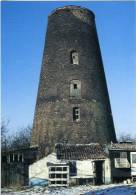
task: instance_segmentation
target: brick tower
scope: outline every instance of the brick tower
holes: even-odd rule
[[[113,142],[116,142],[116,137],[113,122],[109,99],[106,83],[103,66],[99,44],[95,24],[95,17],[92,11],[76,6],[66,6],[55,10],[49,15],[48,22],[48,26],[46,36],[45,46],[41,71],[39,86],[32,134],[32,145],[37,145],[42,146],[45,150],[45,154],[47,154],[53,150],[55,143],[61,142],[76,143],[83,143],[98,142],[102,144]]]

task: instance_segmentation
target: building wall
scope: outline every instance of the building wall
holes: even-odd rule
[[[32,178],[43,179],[47,179],[47,180],[49,179],[49,175],[47,163],[50,162],[55,163],[60,162],[60,161],[56,159],[56,155],[57,154],[53,153],[49,155],[48,156],[41,159],[34,163],[29,166],[29,180],[34,179]]]
[[[25,165],[20,163],[19,164],[15,163],[17,164],[8,165],[6,164],[2,165],[1,177],[2,179],[1,181],[2,187],[9,186],[21,186],[28,185],[28,166]]]
[[[33,178],[43,179],[47,179],[48,181],[49,177],[49,173],[47,163],[62,163],[64,162],[56,159],[56,155],[53,153],[49,155],[48,156],[41,159],[29,166],[29,179],[31,180]],[[76,166],[77,172],[76,176],[82,176],[80,177],[89,176],[93,176],[93,165],[91,160],[87,160],[79,161],[80,160],[76,161]],[[67,162],[69,161],[64,161]]]
[[[29,179],[35,178],[42,179],[48,179],[48,172],[47,163],[47,159],[45,158],[42,159],[29,166]]]
[[[55,11],[49,16],[47,33],[46,34],[45,49],[44,51],[39,86],[36,107],[35,112],[32,139],[32,145],[46,143],[45,147],[46,149],[45,153],[47,154],[53,151],[54,144],[57,141],[61,142],[65,140],[70,143],[88,143],[93,142],[106,143],[110,143],[111,139],[114,143],[116,139],[114,128],[106,83],[102,61],[96,29],[94,14],[90,11],[77,7],[67,7]],[[81,82],[81,97],[76,98],[70,97],[70,85],[72,80],[77,80]],[[72,115],[73,107],[80,107],[81,116],[80,117],[80,121],[73,121]],[[74,50],[78,53],[79,63],[78,65],[72,64],[70,54]]]
[[[49,165],[53,167],[58,165],[59,166],[62,164],[63,167],[65,162],[67,167],[70,166],[70,161],[72,164],[72,161],[68,160],[63,161],[59,160],[56,159],[56,155],[57,154],[53,153],[45,157],[29,166],[29,181],[31,184],[34,180],[35,178],[35,184],[39,183],[42,180],[46,180],[46,181],[50,180],[49,177]],[[70,171],[74,170],[69,167],[69,171],[68,169],[70,179],[69,181],[70,185],[77,184],[79,179],[91,179],[90,182],[95,183],[96,176],[95,173],[95,161],[93,160],[89,160],[78,160],[73,162],[76,162],[74,165],[76,169],[76,173],[75,171],[74,174]],[[103,175],[103,183],[108,184],[111,182],[111,174],[110,159],[106,158],[108,159],[103,160],[103,165],[102,169]],[[96,159],[97,162],[100,159]],[[51,179],[54,180],[56,179]],[[58,173],[57,171],[56,173]],[[55,185],[57,185],[56,183]],[[84,183],[85,185],[85,182]]]
[[[28,168],[30,164],[36,160],[37,156],[37,148],[26,148],[28,149],[23,149],[10,151],[2,152],[2,157],[1,170],[1,183],[2,187],[9,186],[21,186],[28,185],[29,181],[28,183]],[[14,158],[15,156],[16,155],[22,155],[22,159],[20,162],[19,158],[17,159]],[[13,158],[11,162],[10,160],[10,155],[14,156]]]
[[[77,176],[82,176],[80,177],[89,176],[94,176],[93,170],[94,172],[93,162],[91,160],[87,160],[79,161],[80,160],[76,161],[77,172]]]

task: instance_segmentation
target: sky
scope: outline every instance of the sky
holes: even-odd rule
[[[33,120],[37,94],[41,66],[46,30],[47,26],[48,16],[53,9],[67,5],[77,5],[85,7],[92,10],[95,13],[97,30],[100,44],[103,61],[109,94],[114,123],[117,136],[124,134],[129,134],[136,135],[136,100],[135,88],[136,80],[136,49],[135,45],[136,41],[136,2],[80,2],[59,2],[2,2],[2,30],[1,28],[2,36],[1,40],[2,44],[2,120],[9,120],[9,127],[11,132],[14,132],[21,128],[32,124]]]

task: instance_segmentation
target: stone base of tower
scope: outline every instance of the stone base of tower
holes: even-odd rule
[[[37,115],[35,115],[35,121],[33,129],[32,140],[32,145],[38,145],[45,149],[46,147],[46,154],[51,153],[56,143],[66,143],[75,144],[79,143],[81,144],[94,143],[99,142],[97,143],[103,144],[110,143],[111,141],[115,142],[115,135],[112,134],[113,130],[113,124],[111,124],[111,115],[108,115],[104,107],[101,103],[94,100],[93,101],[81,99],[77,100],[71,99],[67,100],[67,99],[60,100],[47,101],[42,101],[37,107]],[[80,107],[80,119],[77,121],[73,121],[73,107]]]

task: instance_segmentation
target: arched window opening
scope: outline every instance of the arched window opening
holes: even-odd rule
[[[71,63],[76,65],[80,64],[79,63],[78,53],[76,51],[72,51],[71,54]]]
[[[77,99],[81,97],[81,81],[77,80],[72,80],[70,84],[70,97],[75,98]]]

